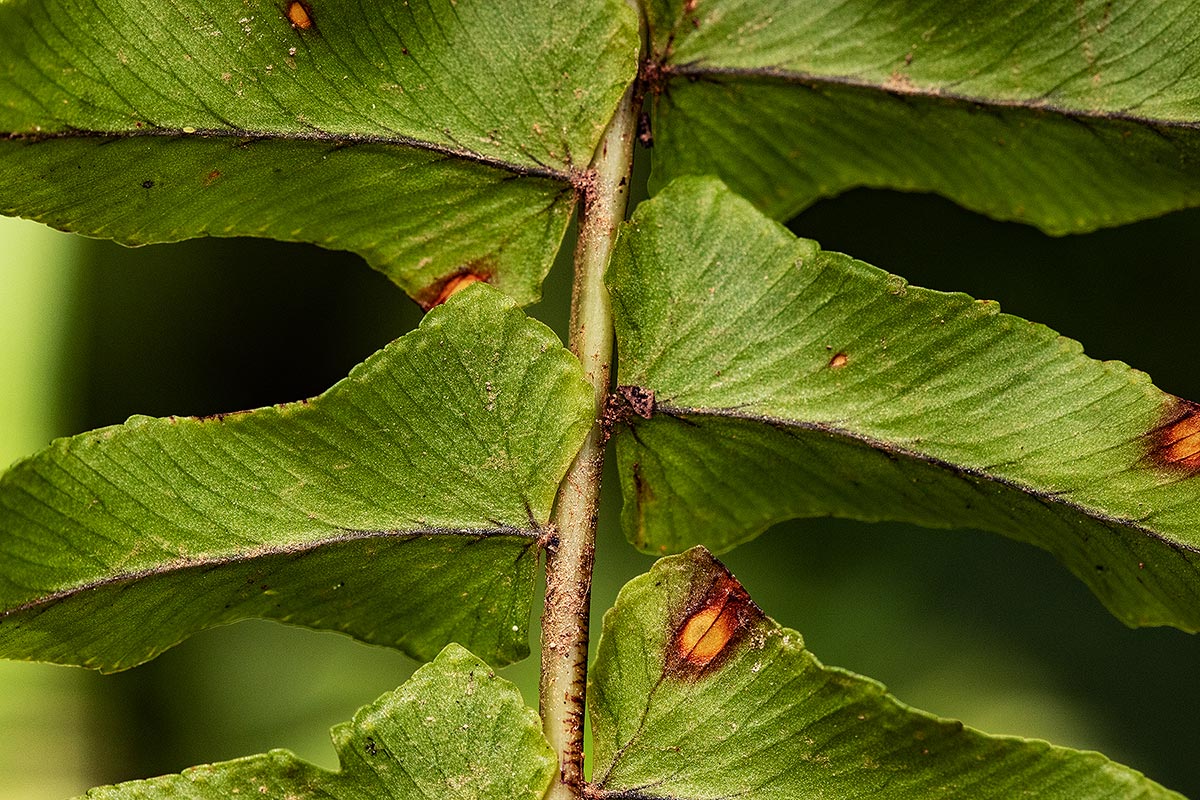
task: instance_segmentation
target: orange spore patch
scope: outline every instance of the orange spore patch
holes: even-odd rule
[[[727,573],[717,578],[697,606],[677,629],[673,642],[671,658],[676,673],[697,677],[719,667],[756,620],[761,618],[761,613],[751,601],[747,592],[733,576]]]
[[[414,297],[423,310],[427,311],[445,302],[452,296],[474,283],[487,282],[491,276],[489,272],[476,269],[470,266],[425,289]]]
[[[484,278],[478,275],[468,273],[454,277],[445,284],[434,305],[444,302],[454,295],[468,286],[475,283],[482,282]]]
[[[286,7],[286,16],[293,27],[302,30],[310,30],[313,26],[312,14],[310,8],[300,0],[291,0]]]
[[[1153,460],[1162,466],[1182,468],[1191,471],[1200,471],[1200,407],[1193,403],[1181,401],[1182,411],[1175,419],[1159,429],[1151,456]]]
[[[828,364],[828,367],[834,370],[843,368],[848,362],[848,356],[843,352],[839,352],[832,357]]]
[[[737,624],[736,615],[725,612],[724,607],[707,607],[696,613],[687,622],[678,637],[677,644],[681,658],[696,666],[705,666],[721,652],[729,642],[736,630]]]

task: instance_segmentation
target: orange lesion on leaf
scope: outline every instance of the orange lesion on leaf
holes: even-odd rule
[[[830,360],[828,364],[828,368],[835,370],[840,369],[848,364],[848,357],[846,353],[842,352],[837,352]]]
[[[700,600],[691,607],[673,636],[667,670],[681,677],[699,677],[719,668],[757,621],[764,617],[740,583],[714,559],[712,563],[722,570]]]
[[[726,607],[706,607],[688,619],[677,640],[677,646],[681,657],[695,666],[704,666],[711,662],[728,644],[736,631],[737,621],[735,615],[727,612]]]
[[[290,0],[287,5],[285,11],[287,18],[293,27],[299,30],[311,30],[314,26],[312,11],[311,7],[301,0]]]
[[[453,273],[416,294],[414,298],[423,309],[427,311],[447,301],[450,297],[475,283],[488,282],[492,273],[475,263]]]
[[[1200,405],[1181,399],[1174,399],[1169,421],[1151,433],[1151,448],[1148,454],[1148,458],[1151,464],[1160,468],[1177,469],[1192,473],[1200,472]]]

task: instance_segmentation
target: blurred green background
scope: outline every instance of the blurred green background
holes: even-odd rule
[[[1167,629],[1127,630],[1044,552],[988,534],[818,520],[784,524],[724,558],[766,611],[798,630],[821,660],[876,677],[911,704],[992,732],[1048,738],[1058,743],[1101,750],[1189,796],[1200,797],[1200,638]],[[122,421],[132,413],[205,415],[315,395],[420,318],[416,306],[355,257],[308,247],[250,240],[207,240],[133,250],[58,234],[30,223],[0,218],[0,460],[4,465],[45,445],[53,437]],[[151,775],[282,746],[325,766],[335,766],[326,730],[407,677],[416,665],[397,653],[359,645],[346,637],[248,621],[198,635],[144,667],[110,677],[54,666],[0,663],[0,800],[48,800],[78,794],[91,785]],[[1191,212],[1085,236],[1054,240],[1025,227],[988,221],[934,197],[858,191],[816,206],[791,223],[793,230],[933,288],[964,291],[1081,340],[1094,358],[1120,359],[1148,371],[1166,391],[1200,400],[1194,297],[1200,297],[1200,213]],[[622,584],[652,563],[625,544],[616,525],[616,481],[610,474],[598,545],[594,627]],[[559,263],[534,313],[563,334],[570,280],[569,267]],[[536,657],[504,670],[536,705]]]

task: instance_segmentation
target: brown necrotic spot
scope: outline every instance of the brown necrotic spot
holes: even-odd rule
[[[830,360],[828,364],[828,368],[835,370],[840,369],[848,364],[848,357],[846,353],[842,352],[837,352]]]
[[[310,30],[314,27],[313,14],[310,6],[300,0],[291,0],[286,4],[285,13],[287,18],[292,26],[299,30]]]
[[[1173,397],[1167,411],[1167,421],[1149,434],[1150,446],[1147,458],[1151,465],[1163,469],[1177,470],[1192,474],[1200,472],[1200,404]]]
[[[737,649],[739,645],[763,615],[737,580],[714,559],[713,564],[721,570],[706,590],[688,609],[681,624],[675,629],[668,660],[668,671],[677,677],[700,678],[720,668]]]

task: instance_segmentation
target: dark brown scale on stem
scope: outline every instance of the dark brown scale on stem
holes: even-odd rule
[[[626,385],[618,387],[606,397],[601,417],[601,423],[603,434],[603,441],[607,441],[618,424],[627,423],[635,417],[650,420],[655,410],[655,391],[643,387]]]

